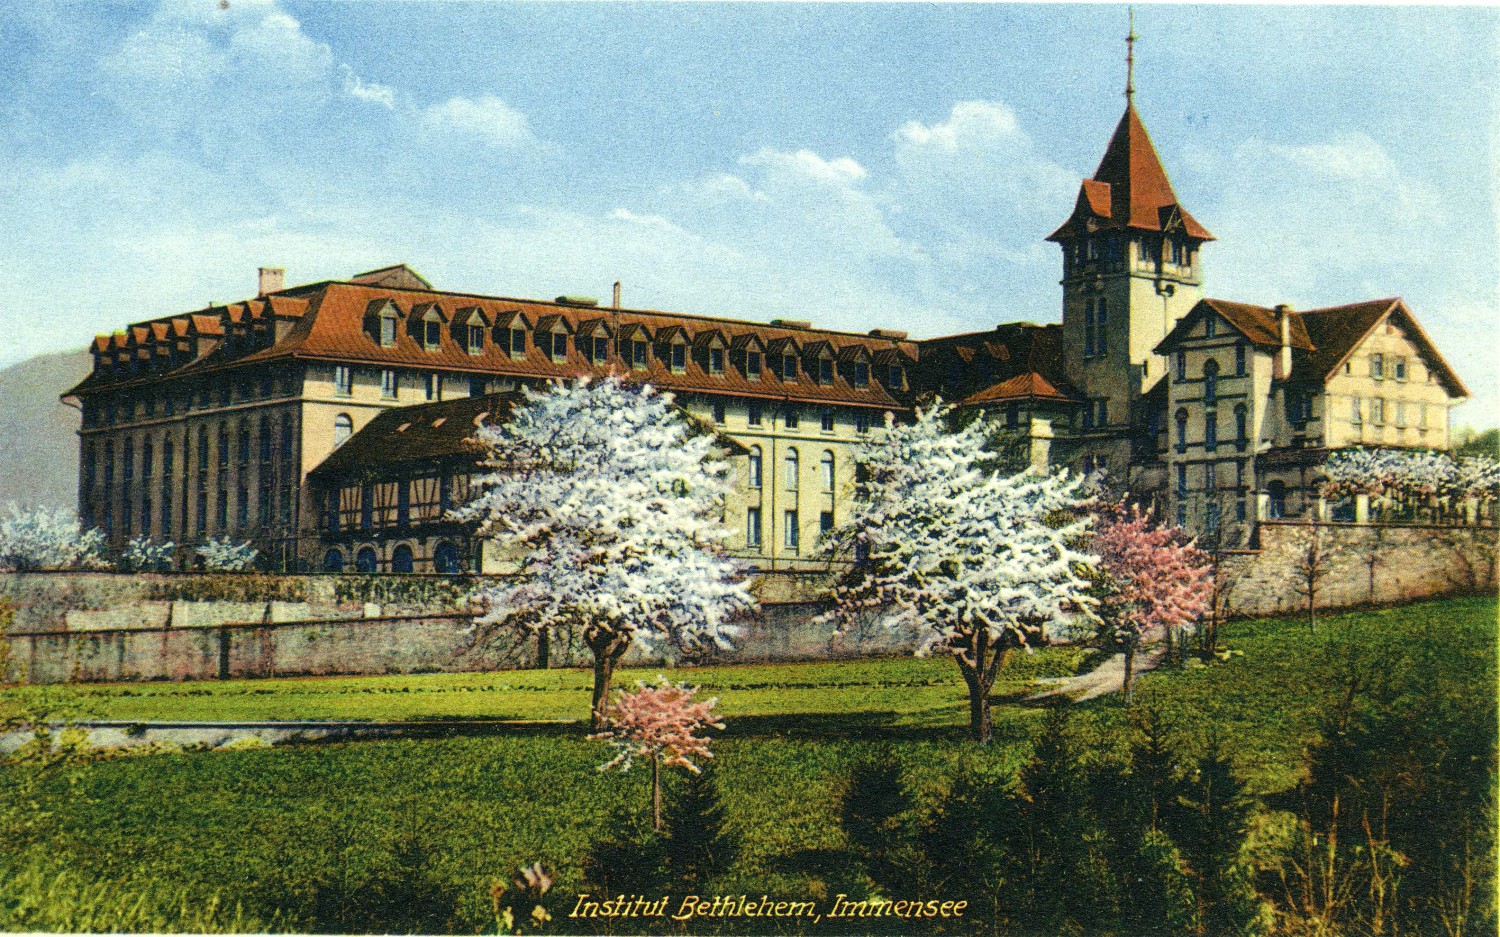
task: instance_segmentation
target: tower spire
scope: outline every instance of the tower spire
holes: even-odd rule
[[[1127,50],[1126,60],[1127,64],[1127,81],[1125,93],[1128,104],[1133,104],[1134,85],[1133,80],[1133,68],[1134,62],[1133,47],[1138,38],[1134,30],[1133,19],[1133,5],[1129,10],[1129,30],[1126,38]]]

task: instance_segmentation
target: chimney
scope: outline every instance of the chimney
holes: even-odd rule
[[[279,267],[259,267],[258,296],[263,297],[271,293],[281,291],[285,284],[285,268]]]
[[[613,285],[613,308],[618,309],[621,307],[622,293],[622,285],[621,281],[615,281]]]
[[[1292,365],[1292,360],[1290,330],[1290,317],[1292,313],[1292,307],[1286,304],[1278,304],[1275,308],[1277,319],[1278,334],[1280,343],[1275,361],[1274,378],[1285,380],[1289,377]]]

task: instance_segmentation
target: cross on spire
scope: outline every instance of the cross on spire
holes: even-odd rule
[[[1133,50],[1134,44],[1139,38],[1134,31],[1133,18],[1133,7],[1129,7],[1129,31],[1126,38],[1127,48],[1127,81],[1125,93],[1128,103],[1133,103],[1134,86],[1133,81],[1133,67],[1134,63]]]

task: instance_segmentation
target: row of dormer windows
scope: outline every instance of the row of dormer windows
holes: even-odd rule
[[[493,347],[515,359],[525,358],[533,347],[549,360],[560,364],[568,361],[570,349],[586,361],[601,366],[615,357],[635,369],[649,369],[652,342],[636,337],[638,331],[616,340],[595,331],[574,335],[570,344],[568,329],[534,330],[506,324],[493,328],[477,323],[454,328],[454,339],[468,355],[481,356],[491,347],[490,336],[493,330]],[[657,343],[657,357],[674,373],[685,373],[690,358],[696,358],[701,369],[710,375],[723,375],[732,363],[746,380],[759,381],[769,371],[784,381],[797,380],[803,372],[819,383],[832,384],[840,368],[831,353],[805,357],[795,352],[772,357],[759,350],[749,349],[735,353],[715,343],[694,353],[687,340],[680,334],[669,342]],[[435,352],[443,349],[444,324],[436,310],[428,310],[414,328],[413,337],[424,350]],[[400,315],[389,305],[379,314],[377,338],[381,347],[394,347],[398,340]],[[856,387],[869,386],[873,375],[870,361],[854,360],[845,370],[846,379]],[[906,370],[901,364],[886,365],[881,376],[888,387],[901,391],[906,388]]]

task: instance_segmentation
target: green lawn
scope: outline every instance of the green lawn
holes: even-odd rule
[[[65,873],[132,893],[164,894],[197,910],[216,896],[243,915],[114,918],[156,930],[185,919],[194,928],[261,927],[310,931],[491,931],[489,888],[523,863],[539,861],[558,874],[560,893],[576,892],[588,847],[636,824],[645,796],[646,773],[600,774],[607,750],[573,725],[539,724],[483,736],[354,742],[258,750],[163,754],[93,762],[48,782],[38,805],[45,835],[23,848],[0,850],[0,874],[38,882]],[[963,741],[964,693],[954,665],[943,660],[879,660],[792,665],[724,667],[675,672],[719,696],[730,727],[715,745],[727,826],[743,840],[743,852],[713,893],[827,894],[852,887],[836,858],[845,838],[838,820],[840,797],[854,761],[875,756],[897,762],[914,797],[930,802],[943,796],[960,766],[1008,779],[1025,759],[1043,711],[1002,701],[996,705],[996,745],[984,751]],[[1158,707],[1190,740],[1216,733],[1229,744],[1241,774],[1262,792],[1292,785],[1319,713],[1334,703],[1348,668],[1379,654],[1401,658],[1395,672],[1426,698],[1495,707],[1495,600],[1463,599],[1327,617],[1314,637],[1299,620],[1229,624],[1223,641],[1242,655],[1205,668],[1163,668],[1141,680],[1140,705]],[[93,716],[123,719],[305,718],[558,720],[578,718],[587,707],[587,673],[553,672],[87,687],[76,691]],[[1117,698],[1079,706],[1082,725],[1104,756],[1123,734],[1126,717]],[[65,911],[84,893],[63,889],[50,912],[18,913],[0,889],[0,928],[80,927]],[[1075,651],[1022,658],[997,693],[1015,693],[1037,672],[1064,672],[1078,661]]]
[[[242,681],[87,685],[69,692],[87,718],[148,721],[277,720],[324,719],[376,721],[437,720],[441,719],[539,721],[578,720],[587,716],[593,672],[583,669],[484,673],[302,678]],[[952,660],[899,658],[769,665],[628,669],[617,674],[616,687],[632,687],[637,679],[653,681],[658,673],[702,687],[700,695],[720,698],[720,711],[732,717],[841,716],[897,725],[948,725],[967,718],[966,689]],[[995,689],[998,696],[1021,691],[1034,677],[1072,674],[1082,656],[1081,651],[1059,648],[1016,657]]]

